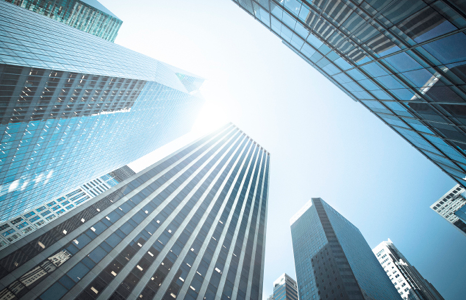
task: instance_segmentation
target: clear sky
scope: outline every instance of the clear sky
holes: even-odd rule
[[[295,278],[289,219],[312,197],[321,197],[360,229],[372,248],[389,237],[422,275],[432,283],[446,299],[464,299],[466,294],[465,258],[466,237],[430,209],[430,205],[454,186],[454,182],[432,163],[358,103],[352,100],[289,49],[272,33],[230,0],[174,0],[168,1],[140,0],[136,1],[116,0],[100,0],[103,4],[123,21],[116,43],[207,78],[202,90],[207,102],[196,126],[196,132],[170,145],[165,151],[178,147],[200,133],[224,121],[231,121],[271,152],[271,172],[264,285],[264,297],[272,293],[272,282],[285,272]],[[149,165],[150,158],[136,164],[136,169]]]

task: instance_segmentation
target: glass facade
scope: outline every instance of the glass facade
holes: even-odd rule
[[[466,45],[466,6],[463,1],[381,0],[325,0],[317,1],[295,0],[235,0],[236,3],[282,39],[285,44],[353,99],[359,102],[376,115],[454,179],[458,183],[465,186],[466,168],[466,55],[464,49]]]
[[[289,276],[285,273],[279,277],[274,283],[273,294],[269,299],[272,300],[298,300],[298,294],[297,285],[296,281]]]
[[[26,211],[23,214],[8,221],[0,223],[0,249],[4,248],[36,230],[43,227],[46,224],[67,213],[87,201],[95,197],[135,174],[129,167],[125,166],[103,176],[90,181],[75,189],[52,201],[46,203],[32,210]]]
[[[62,195],[64,190],[69,190],[127,164],[145,155],[189,131],[204,100],[198,91],[203,79],[161,62],[7,2],[0,0],[0,221],[5,221]],[[69,177],[73,177],[73,186],[69,186]]]
[[[382,268],[359,230],[320,198],[313,198],[305,207],[291,219],[291,229],[299,295],[299,299],[359,299],[363,300],[374,299],[400,299],[400,297]]]
[[[96,0],[10,0],[3,0],[63,23],[107,40],[113,42],[117,36],[119,28],[121,27],[122,21]]]
[[[414,266],[412,266],[400,251],[396,247],[389,238],[388,241],[384,241],[374,248],[373,252],[376,256],[381,266],[382,266],[400,295],[405,300],[445,300],[436,289],[427,281],[421,275]]]
[[[0,252],[0,269],[1,299],[111,299],[261,299],[264,264],[265,237],[270,155],[265,150],[234,126],[229,124],[161,160],[67,214],[67,219],[59,218]]]

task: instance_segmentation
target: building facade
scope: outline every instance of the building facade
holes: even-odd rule
[[[228,124],[211,134],[186,146],[68,213],[66,219],[60,217],[0,252],[0,299],[6,299],[106,299],[212,299],[216,297],[226,299],[262,299],[269,168],[270,154],[232,124]]]
[[[242,8],[277,35],[287,46],[320,72],[350,97],[368,109],[460,184],[465,187],[466,167],[466,52],[462,50],[466,45],[466,6],[463,1],[381,0],[356,1],[352,0],[309,1],[305,0],[233,0]]]
[[[459,185],[457,185],[454,187],[438,200],[433,204],[429,207],[432,209],[451,224],[461,231],[462,233],[466,235],[466,189]]]
[[[0,223],[0,249],[2,249],[40,228],[44,225],[74,209],[85,202],[95,197],[135,174],[128,166],[125,166],[95,179],[71,191],[66,193],[62,196],[32,210],[26,211],[19,216],[5,222]]]
[[[382,266],[400,295],[405,300],[445,300],[440,294],[429,282],[425,280],[415,267],[411,265],[403,255],[396,247],[389,238],[388,241],[384,241],[374,248],[373,252],[376,256],[381,266]]]
[[[0,1],[0,115],[0,221],[6,221],[25,211],[41,205],[45,201],[59,197],[66,190],[77,187],[91,180],[130,163],[188,132],[194,122],[203,100],[198,90],[204,79],[176,68],[46,17],[4,1]],[[75,186],[69,187],[68,179],[72,175]]]
[[[285,273],[284,272],[273,284],[273,295],[271,295],[269,299],[274,300],[298,300],[298,289],[296,281]]]
[[[114,42],[122,23],[120,19],[96,0],[9,0],[3,0],[50,18],[78,29],[102,38],[109,41]]]
[[[360,231],[351,223],[320,198],[312,198],[291,220],[291,231],[299,295],[299,299],[337,299],[386,300],[400,299],[399,295],[375,257]]]

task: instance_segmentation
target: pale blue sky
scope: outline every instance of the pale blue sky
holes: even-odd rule
[[[271,294],[273,281],[285,272],[295,278],[289,220],[311,197],[321,197],[360,229],[371,247],[389,238],[447,300],[465,298],[466,237],[433,212],[428,207],[450,189],[455,183],[411,146],[363,107],[352,100],[290,50],[275,36],[230,0],[189,0],[153,1],[100,0],[104,5],[124,21],[116,43],[187,70],[208,79],[202,88],[206,99],[206,109],[197,128],[229,119],[271,152],[271,174],[264,286],[264,296]]]

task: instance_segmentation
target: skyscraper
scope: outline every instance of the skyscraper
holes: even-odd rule
[[[442,300],[444,299],[432,285],[425,280],[415,267],[411,265],[403,255],[396,247],[389,238],[388,241],[384,241],[374,248],[373,252],[376,256],[380,264],[384,269],[395,287],[403,299],[408,300]]]
[[[176,68],[18,6],[0,0],[0,117],[0,221],[5,221],[27,210],[60,196],[70,186],[69,176],[73,178],[72,184],[76,187],[136,160],[189,131],[202,104],[203,100],[198,91],[203,79]]]
[[[449,191],[443,196],[433,204],[430,207],[437,213],[447,221],[458,229],[464,234],[466,235],[466,199],[465,195],[466,189],[459,185],[456,185]]]
[[[466,36],[464,32],[466,25],[466,6],[463,1],[381,0],[358,1],[352,0],[341,1],[269,0],[235,0],[235,2],[278,36],[291,49],[353,99],[368,109],[460,184],[466,187],[466,130],[466,63]]]
[[[225,299],[261,299],[264,266],[265,234],[270,156],[268,152],[230,123],[209,135],[186,146],[68,213],[66,219],[59,218],[0,252],[0,298],[5,299],[15,296],[20,299],[116,299],[212,299],[216,296]]]
[[[290,220],[294,255],[299,294],[299,299],[345,299],[378,300],[385,299],[389,300],[400,299],[399,295],[375,257],[360,231],[351,223],[320,198],[313,198]]]
[[[272,300],[298,300],[298,289],[296,281],[289,276],[285,273],[284,272],[273,284],[273,295],[269,297]]]
[[[89,200],[93,198],[135,174],[128,166],[124,166],[105,175],[90,181],[75,189],[65,193],[60,197],[33,209],[24,212],[19,216],[5,222],[0,223],[0,249],[4,248],[36,230],[37,230],[58,217],[63,215]]]
[[[13,0],[3,0],[40,14],[78,29],[92,34],[112,42],[114,41],[121,26],[122,22],[120,19],[96,0]]]

